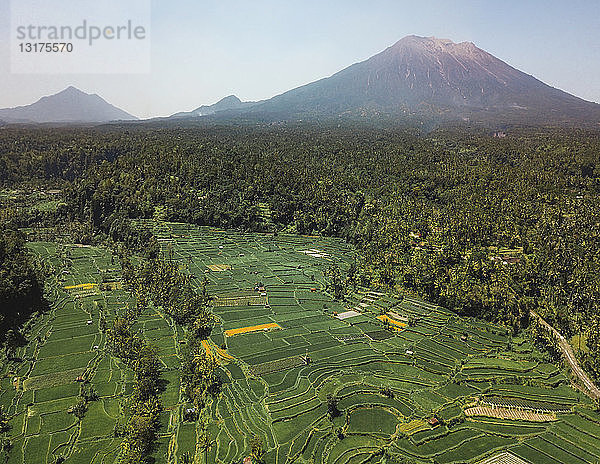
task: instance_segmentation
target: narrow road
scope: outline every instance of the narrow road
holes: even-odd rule
[[[553,327],[546,322],[543,318],[533,311],[529,313],[538,320],[542,326],[554,335],[559,344],[559,347],[570,366],[573,372],[582,382],[588,391],[589,396],[593,399],[597,399],[600,398],[600,390],[588,376],[584,370],[579,365],[575,357],[572,347],[563,335],[562,335]]]

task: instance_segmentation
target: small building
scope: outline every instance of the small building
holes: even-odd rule
[[[506,132],[502,131],[496,131],[495,133],[494,131],[493,137],[498,138],[505,138],[507,136]]]
[[[433,427],[439,425],[439,420],[434,416],[428,420],[429,425]]]

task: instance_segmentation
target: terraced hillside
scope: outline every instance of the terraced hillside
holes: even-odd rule
[[[600,416],[587,408],[589,400],[569,387],[566,377],[556,366],[546,363],[527,338],[511,338],[505,329],[478,321],[461,319],[446,310],[413,298],[399,299],[366,289],[358,292],[341,305],[322,293],[324,269],[332,263],[343,266],[351,261],[351,251],[343,242],[312,237],[253,235],[193,228],[173,223],[158,233],[163,246],[198,278],[209,277],[209,293],[220,303],[213,308],[222,323],[210,336],[210,345],[217,348],[225,387],[222,397],[212,405],[214,446],[210,450],[208,462],[232,463],[248,455],[250,438],[259,436],[267,449],[266,462],[307,462],[330,463],[398,461],[405,457],[424,462],[475,462],[508,449],[504,456],[533,463],[596,462],[600,456],[600,449],[593,433]],[[267,300],[257,305],[248,299],[222,306],[223,299],[253,291]],[[337,398],[338,415],[328,411],[328,396]]]
[[[110,326],[116,315],[121,315],[134,300],[120,288],[120,270],[118,262],[107,249],[59,245],[52,243],[31,243],[31,250],[45,258],[55,270],[50,298],[52,305],[49,312],[32,320],[26,331],[29,343],[18,350],[13,359],[3,366],[0,403],[11,417],[9,436],[12,443],[7,463],[39,464],[60,462],[79,463],[108,463],[116,461],[121,439],[114,436],[113,430],[121,414],[120,402],[132,392],[133,374],[118,360],[105,352],[105,327]],[[164,448],[157,451],[158,455],[166,455],[169,439],[173,433],[169,427],[171,410],[177,411],[176,407],[179,402],[179,380],[176,335],[176,328],[157,312],[147,312],[139,318],[137,328],[151,341],[159,347],[164,370],[162,377],[167,383],[162,398],[166,411],[163,419],[165,426],[160,442]],[[86,396],[98,398],[87,401],[87,410],[80,420],[72,409]]]
[[[207,458],[209,463],[239,462],[250,453],[250,441],[257,436],[264,444],[266,463],[306,462],[325,463],[401,462],[406,457],[418,462],[561,463],[594,463],[600,460],[600,417],[586,397],[571,388],[563,371],[545,361],[527,337],[512,338],[505,329],[479,321],[458,318],[448,311],[413,298],[400,299],[367,289],[358,290],[342,305],[323,293],[325,269],[332,264],[345,267],[352,261],[352,249],[342,241],[302,236],[247,234],[176,224],[148,224],[158,236],[166,258],[178,261],[182,270],[192,274],[199,286],[206,276],[219,323],[203,346],[220,363],[223,394],[211,404],[210,447]],[[26,330],[28,341],[3,368],[0,402],[11,417],[9,463],[55,463],[62,456],[66,463],[116,463],[120,441],[112,432],[121,415],[120,401],[132,391],[132,373],[106,350],[104,329],[134,301],[120,286],[120,266],[107,249],[39,243],[30,244],[31,250],[47,260],[55,268],[51,311],[34,319]],[[139,316],[134,329],[159,348],[166,388],[161,397],[165,410],[158,445],[154,453],[156,463],[181,463],[184,453],[192,453],[201,464],[206,457],[197,442],[199,423],[187,421],[179,383],[179,349],[185,338],[182,330],[158,310],[151,309]],[[96,393],[81,419],[71,412],[91,386]]]

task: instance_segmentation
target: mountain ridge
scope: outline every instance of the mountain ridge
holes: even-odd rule
[[[544,83],[535,77],[512,66],[470,42],[456,43],[449,39],[409,35],[367,59],[353,64],[329,76],[287,91],[266,100],[245,102],[232,94],[211,105],[202,105],[191,111],[176,113],[170,116],[150,118],[144,121],[160,123],[183,122],[187,120],[223,120],[276,122],[331,119],[348,119],[376,123],[381,120],[394,123],[410,122],[429,126],[447,122],[463,122],[496,126],[531,125],[600,126],[600,104],[590,102]],[[86,94],[71,86],[57,94],[45,97],[30,105],[0,110],[0,120],[7,123],[74,122],[104,122],[137,120],[134,116],[110,104],[95,94]]]

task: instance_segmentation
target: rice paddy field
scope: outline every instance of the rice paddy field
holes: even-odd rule
[[[527,337],[512,338],[506,329],[476,320],[460,318],[447,310],[414,298],[398,298],[368,289],[359,289],[341,304],[324,293],[324,271],[332,264],[345,268],[353,259],[352,247],[339,240],[305,236],[250,234],[177,224],[146,225],[157,235],[165,255],[179,262],[182,270],[193,275],[198,286],[206,276],[219,322],[203,347],[220,362],[219,374],[223,382],[223,393],[210,404],[212,446],[207,452],[208,463],[241,462],[250,452],[250,440],[257,435],[265,445],[265,463],[365,463],[413,461],[427,463],[597,463],[600,459],[600,416],[586,397],[571,387],[564,371],[546,362]],[[103,328],[134,301],[119,285],[105,285],[120,280],[119,264],[107,249],[31,242],[30,249],[51,264],[56,271],[50,296],[51,310],[33,320],[27,329],[28,345],[18,349],[16,359],[3,366],[0,402],[12,417],[10,435],[13,446],[8,463],[54,463],[61,455],[67,463],[116,463],[120,442],[112,432],[120,414],[120,401],[131,392],[131,372],[105,351]],[[185,452],[195,454],[198,463],[205,462],[204,452],[197,447],[197,423],[183,420],[185,407],[179,381],[179,349],[184,339],[182,330],[158,310],[147,310],[134,327],[159,349],[166,384],[161,434],[154,455],[156,463],[177,463]],[[80,375],[90,380],[98,395],[81,421],[67,412],[77,401]],[[333,417],[328,413],[327,397],[335,396],[339,413]]]

